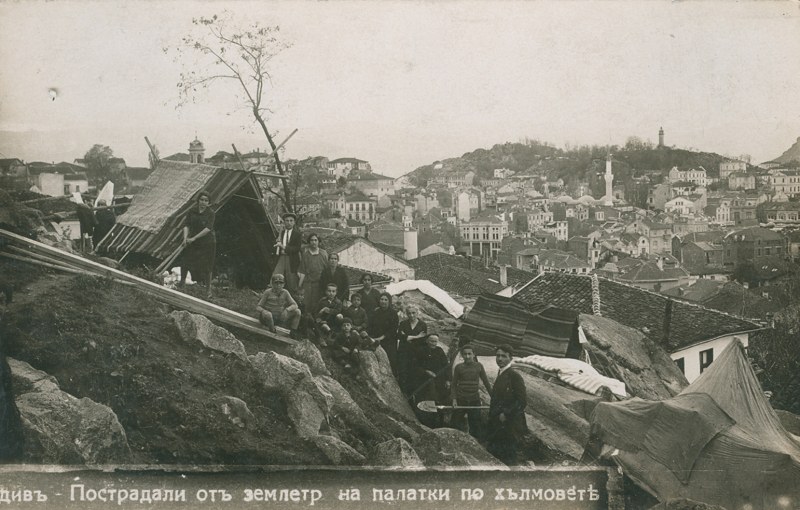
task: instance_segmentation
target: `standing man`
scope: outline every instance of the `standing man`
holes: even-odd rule
[[[487,451],[509,466],[517,463],[517,443],[525,434],[527,427],[524,411],[527,401],[525,385],[521,375],[511,368],[511,363],[513,356],[513,349],[507,344],[496,347],[496,362],[499,368],[498,374],[491,395],[487,440],[488,438]]]
[[[295,228],[296,218],[296,214],[289,212],[285,212],[282,216],[284,227],[283,231],[279,235],[275,246],[275,253],[278,257],[276,265],[272,274],[281,274],[285,276],[286,288],[293,296],[297,296],[299,281],[298,271],[300,266],[300,256],[302,244],[302,235],[298,228]],[[306,304],[315,307],[316,303],[308,303]]]

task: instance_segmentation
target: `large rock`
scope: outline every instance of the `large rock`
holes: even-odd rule
[[[688,381],[666,351],[655,342],[638,331],[607,318],[590,315],[581,314],[578,319],[588,341],[583,347],[589,354],[594,368],[603,375],[620,380],[625,383],[627,392],[631,395],[648,400],[660,400],[673,397],[688,385]]]
[[[376,445],[369,460],[370,466],[386,466],[398,469],[422,469],[425,467],[422,461],[409,443],[405,440],[401,438],[395,438],[388,441]]]
[[[20,361],[9,359],[13,382],[17,394],[16,403],[20,413],[25,443],[25,460],[29,462],[61,464],[85,464],[124,463],[129,461],[131,454],[124,429],[110,408],[86,398],[79,399],[60,390],[54,378]]]
[[[169,315],[176,325],[183,340],[187,342],[198,342],[206,348],[220,352],[234,354],[244,360],[247,356],[244,346],[235,336],[225,329],[215,325],[205,316],[184,311],[174,311]]]
[[[335,437],[324,435],[318,435],[310,438],[310,440],[330,462],[334,466],[364,465],[366,458],[347,444]]]
[[[225,396],[217,398],[216,403],[222,415],[224,416],[235,425],[243,429],[253,431],[257,430],[257,422],[255,417],[249,409],[245,402],[238,398],[230,396]]]
[[[413,448],[426,467],[452,466],[457,467],[482,467],[505,468],[505,465],[485,450],[471,435],[455,429],[445,428],[439,428],[420,434],[412,444]]]
[[[325,363],[317,346],[307,339],[303,339],[296,344],[289,347],[286,352],[288,356],[305,364],[309,367],[311,374],[315,376],[322,375],[329,376],[331,375]]]
[[[387,415],[386,427],[388,432],[391,436],[403,438],[409,441],[412,441],[418,437],[419,433],[406,423]],[[429,429],[422,424],[416,423],[417,426],[426,431]]]
[[[332,396],[333,402],[330,414],[330,418],[337,418],[341,420],[351,429],[357,432],[360,436],[372,438],[379,436],[380,432],[366,416],[363,411],[353,399],[347,390],[336,380],[328,376],[317,376],[315,379],[318,385]]]
[[[293,424],[299,436],[312,438],[318,435],[323,425],[327,426],[329,414],[334,404],[334,397],[312,375],[307,365],[291,358],[272,352],[266,353],[262,352],[248,358],[260,377],[262,384],[267,391],[281,394],[286,404],[288,417]]]
[[[11,370],[13,388],[15,393],[18,395],[31,392],[47,392],[60,390],[57,380],[52,376],[42,371],[35,369],[26,362],[11,358],[7,358],[8,363]]]
[[[359,351],[361,371],[367,381],[369,390],[379,402],[410,420],[417,420],[405,397],[402,393],[392,373],[388,358],[384,350],[380,347],[374,351]]]

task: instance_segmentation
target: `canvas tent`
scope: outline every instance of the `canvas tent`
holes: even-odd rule
[[[633,399],[623,402],[598,404],[592,416],[591,442],[618,450],[612,457],[630,478],[660,500],[686,498],[728,508],[772,509],[800,507],[800,438],[785,431],[762,391],[740,342],[736,339],[701,376],[674,398],[658,402]]]
[[[121,256],[127,253],[157,264],[169,257],[181,244],[183,227],[187,212],[194,206],[197,194],[201,191],[208,192],[216,215],[215,232],[217,240],[217,267],[234,274],[237,282],[265,285],[276,232],[276,228],[263,206],[262,195],[255,176],[248,172],[185,162],[160,160],[155,170],[151,173],[125,213],[117,218],[117,223],[96,248]]]
[[[508,344],[514,348],[516,356],[542,355],[561,358],[566,357],[577,358],[581,350],[578,338],[578,313],[544,304],[526,304],[507,297],[486,294],[479,297],[473,307],[465,317],[459,335],[462,343],[471,343],[479,356],[493,355],[497,345]]]

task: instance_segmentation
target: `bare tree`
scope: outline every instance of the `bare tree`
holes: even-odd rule
[[[290,45],[277,37],[279,26],[265,26],[256,21],[247,26],[240,26],[233,21],[230,12],[208,18],[204,17],[192,19],[195,29],[190,35],[183,37],[180,45],[174,49],[178,52],[176,59],[185,66],[178,86],[181,97],[181,103],[194,102],[197,94],[216,82],[233,84],[237,101],[250,112],[266,138],[273,152],[277,173],[287,175],[277,151],[278,147],[274,139],[275,131],[268,127],[270,111],[268,105],[268,90],[271,84],[269,65],[271,60]],[[281,179],[283,194],[268,190],[280,199],[285,210],[293,211],[290,186],[286,179]],[[190,56],[196,57],[196,61],[189,61]]]

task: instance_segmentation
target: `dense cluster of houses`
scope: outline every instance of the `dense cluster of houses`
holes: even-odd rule
[[[330,160],[323,156],[283,162],[291,176],[297,167],[316,174],[317,187],[297,197],[304,230],[319,233],[324,249],[339,255],[342,266],[373,273],[380,282],[426,278],[467,306],[483,293],[513,296],[522,291],[547,295],[559,287],[581,289],[563,304],[585,313],[593,300],[617,308],[618,321],[635,327],[664,328],[668,349],[690,378],[695,377],[734,336],[747,345],[748,333],[763,326],[739,316],[755,317],[770,309],[768,286],[794,273],[800,250],[800,171],[769,163],[755,167],[743,161],[724,161],[713,173],[702,168],[665,168],[646,190],[646,209],[626,202],[624,188],[614,183],[614,162],[610,155],[605,163],[605,194],[600,198],[591,197],[588,182],[566,188],[563,179],[549,180],[545,176],[499,168],[482,177],[472,170],[451,170],[442,163],[433,164],[433,176],[422,186],[412,186],[407,178],[394,179],[375,172],[368,161],[350,157]],[[0,159],[4,186],[13,183],[56,196],[89,189],[84,162],[45,164]],[[258,149],[242,156],[221,151],[206,159],[204,144],[195,138],[187,153],[172,154],[166,161],[208,164],[226,169],[274,170],[271,155]],[[723,325],[703,337],[670,338],[668,323],[680,307],[689,317]],[[122,159],[114,161],[116,174],[124,174],[134,191],[146,179],[150,169],[128,168]],[[650,315],[640,320],[622,311],[622,297],[651,305]],[[754,278],[744,286],[731,281],[735,271],[747,262]],[[278,181],[262,178],[261,187],[279,191]],[[744,288],[749,285],[764,286],[759,295]]]

